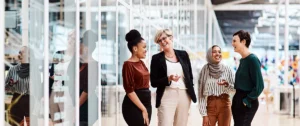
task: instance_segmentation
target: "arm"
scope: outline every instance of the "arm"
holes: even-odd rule
[[[15,67],[14,66],[10,68],[7,75],[5,79],[5,88],[6,90],[10,90],[10,88],[11,88],[16,84],[18,83],[18,80],[14,80],[13,76],[14,77],[16,73]]]
[[[5,87],[6,87],[11,83],[10,79],[12,78],[12,74],[13,68],[12,66],[9,70],[7,75],[5,79]]]
[[[135,92],[134,91],[130,93],[127,93],[127,95],[132,102],[142,111],[147,111],[147,110],[143,104],[142,104],[140,100],[137,96]]]
[[[185,52],[188,62],[189,69],[190,75],[190,79],[191,81],[193,86],[194,86],[193,81],[193,75],[191,65],[190,59],[188,54],[185,50]]]
[[[162,77],[164,78],[160,78],[159,79],[158,74],[160,71],[159,65],[157,59],[156,60],[154,56],[153,56],[151,61],[150,70],[150,76],[151,86],[157,88],[155,87],[162,86],[170,86],[170,85],[169,81],[168,76]]]
[[[261,72],[261,68],[260,70],[261,65],[258,59],[253,59],[255,58],[251,59],[251,65],[249,65],[249,71],[251,82],[254,86],[252,90],[248,95],[247,93],[247,97],[243,99],[243,101],[246,105],[247,107],[251,108],[251,101],[257,99],[259,95],[260,95],[264,88],[264,84],[263,79]]]
[[[230,68],[231,67],[226,67],[226,68],[228,72],[228,77],[227,75],[228,79],[227,77],[228,81],[228,87],[227,85],[228,90],[233,91],[234,91],[234,88],[235,76],[233,72]]]
[[[139,99],[134,91],[134,83],[135,85],[134,78],[134,72],[132,66],[129,65],[131,64],[128,64],[124,63],[122,71],[123,81],[123,86],[125,90],[127,95],[132,102],[141,110],[144,111],[146,110],[145,106],[141,103],[140,99]]]
[[[85,103],[88,97],[88,93],[84,91],[83,91],[80,96],[80,106]]]
[[[203,97],[199,97],[199,111],[202,116],[207,116],[207,108],[206,110],[207,103],[206,99]]]
[[[207,116],[207,112],[206,105],[207,107],[207,102],[204,96],[203,95],[203,91],[204,85],[202,80],[204,79],[204,74],[206,67],[206,65],[204,65],[201,70],[199,75],[198,86],[198,91],[199,107],[199,111],[202,116]]]

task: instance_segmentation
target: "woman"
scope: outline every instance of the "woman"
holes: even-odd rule
[[[30,95],[29,85],[30,79],[30,75],[29,52],[29,48],[25,46],[23,46],[20,51],[19,54],[19,58],[21,61],[21,63],[16,65],[16,66],[11,67],[6,77],[5,82],[5,88],[7,92],[9,92],[13,93],[13,95],[11,103],[8,109],[9,118],[10,124],[14,126],[19,125],[24,118],[25,117],[29,117],[29,113],[30,101],[29,103]]]
[[[199,80],[199,107],[200,113],[203,117],[203,126],[215,126],[218,121],[218,126],[230,126],[231,116],[231,103],[229,98],[229,94],[233,92],[234,75],[230,68],[226,66],[221,63],[222,57],[221,53],[221,49],[218,45],[214,45],[207,51],[206,58],[208,63],[203,67],[200,73]]]
[[[97,112],[95,112],[95,109],[97,109],[97,98],[95,94],[95,93],[88,92],[89,90],[87,89],[95,89],[98,82],[97,78],[98,72],[98,63],[92,58],[92,54],[96,46],[97,36],[93,31],[89,30],[83,34],[83,38],[80,44],[80,62],[81,60],[80,67],[80,79],[79,83],[80,85],[80,94],[79,98],[80,108],[80,126],[86,126],[94,124],[97,118]]]
[[[74,30],[69,33],[68,38],[68,43],[67,48],[61,55],[59,63],[55,65],[54,66],[53,71],[54,69],[53,78],[54,82],[51,88],[52,93],[51,93],[49,101],[49,109],[51,120],[53,121],[54,125],[58,125],[63,123],[67,125],[71,125],[73,123],[72,121],[74,117],[74,109],[75,107],[73,101],[76,101],[72,98],[75,96],[73,92],[75,92],[74,88],[71,87],[75,87],[75,79],[71,78],[74,77],[75,69],[75,60],[74,56],[75,52],[74,48],[76,32]],[[63,116],[65,117],[59,116],[54,116],[60,113],[65,115]]]
[[[186,126],[187,124],[189,112],[191,101],[196,102],[196,98],[193,85],[193,76],[189,56],[186,51],[177,50],[173,49],[173,35],[171,31],[167,29],[157,31],[155,38],[155,42],[160,45],[160,47],[163,51],[159,53],[152,56],[150,77],[151,79],[151,85],[157,89],[156,102],[156,106],[158,109],[158,126]]]
[[[144,63],[141,59],[145,58],[147,50],[146,49],[146,43],[137,30],[132,30],[128,33],[127,33],[125,38],[128,43],[128,48],[132,54],[132,55],[128,60],[124,62],[122,71],[123,79],[123,85],[126,92],[122,106],[122,110],[123,116],[126,122],[130,126],[142,126],[149,125],[151,117],[152,110],[151,105],[151,93],[149,87],[150,75],[147,68]]]
[[[248,48],[249,48],[251,41],[250,35],[247,31],[240,30],[233,35],[232,46],[234,47],[234,51],[238,53],[242,56],[238,69],[235,76],[235,82],[234,86],[236,90],[236,93],[233,98],[232,111],[235,126],[250,126],[259,105],[258,100],[258,96],[260,95],[264,88],[264,84],[261,72],[261,64],[259,60],[255,55],[250,52]]]

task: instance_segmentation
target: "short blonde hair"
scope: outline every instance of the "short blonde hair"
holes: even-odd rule
[[[171,30],[167,29],[162,29],[157,31],[155,36],[154,39],[155,43],[158,43],[159,38],[161,37],[163,33],[167,35],[168,37],[173,36],[173,34]]]

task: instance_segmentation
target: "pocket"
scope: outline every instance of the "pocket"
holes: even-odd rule
[[[211,103],[212,101],[213,100],[208,98],[207,101],[207,108]]]
[[[229,98],[222,98],[222,102],[224,107],[228,107],[231,106],[231,102]]]
[[[162,94],[162,98],[161,99],[163,100],[167,98],[168,98],[169,94],[169,89],[165,88],[164,92]]]
[[[207,107],[215,107],[215,105],[214,104],[216,99],[212,98],[208,98],[207,101]]]
[[[215,103],[216,99],[208,99],[207,101],[207,105],[206,110],[207,108],[207,114],[210,115],[215,115],[216,110]]]

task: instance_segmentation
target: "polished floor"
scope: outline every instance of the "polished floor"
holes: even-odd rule
[[[285,115],[275,114],[272,109],[273,108],[273,104],[269,105],[269,109],[267,112],[266,105],[261,103],[254,119],[252,123],[252,126],[300,126],[300,117],[298,116],[295,117],[297,118],[293,118],[289,115]],[[202,124],[202,118],[197,108],[197,105],[194,104],[191,106],[189,119],[188,124],[188,126],[201,126]],[[102,126],[107,126],[116,125],[116,119],[114,118],[102,118]],[[155,108],[153,108],[153,113],[151,122],[150,126],[157,126],[157,109]],[[118,126],[126,126],[126,124],[123,118],[122,114],[120,114],[118,118],[119,122]],[[233,126],[233,119],[232,121],[232,126]]]
[[[269,113],[266,109],[266,105],[262,104],[260,104],[260,106],[256,115],[252,123],[252,126],[299,126],[300,124],[300,117],[292,118],[292,117],[288,115],[284,115],[274,114],[272,111],[272,107],[269,108]],[[201,115],[200,115],[196,105],[192,105],[191,107],[189,119],[188,124],[188,126],[201,126],[202,124],[202,119]],[[153,113],[151,122],[150,126],[157,126],[157,113],[156,109],[153,109]],[[123,119],[122,114],[119,118],[120,122],[119,126],[126,126],[126,124],[124,120]],[[102,126],[110,126],[108,122],[110,122],[110,121],[102,119]],[[232,126],[233,126],[233,120],[232,122]]]

